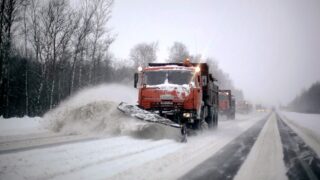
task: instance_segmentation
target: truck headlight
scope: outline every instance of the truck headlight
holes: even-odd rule
[[[198,73],[202,70],[201,69],[198,65],[195,69],[195,72]]]
[[[183,117],[186,118],[190,118],[191,117],[191,113],[183,113]]]

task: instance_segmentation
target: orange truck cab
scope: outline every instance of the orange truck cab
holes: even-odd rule
[[[186,125],[189,128],[196,129],[201,128],[201,125],[205,122],[211,127],[217,126],[218,116],[217,117],[218,109],[218,86],[214,84],[214,79],[211,74],[208,73],[208,67],[206,63],[190,63],[149,63],[149,66],[144,68],[139,67],[139,72],[135,74],[135,87],[139,89],[138,104],[139,107],[146,110],[151,111],[182,125]]]
[[[219,112],[221,115],[225,115],[229,118],[231,119],[235,119],[235,98],[232,96],[231,91],[232,90],[219,90]]]

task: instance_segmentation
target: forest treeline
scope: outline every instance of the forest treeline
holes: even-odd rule
[[[288,105],[287,109],[291,111],[299,112],[304,113],[320,113],[320,82],[317,82],[313,84],[309,89],[305,90],[299,95]]]
[[[143,42],[132,47],[129,57],[125,59],[117,59],[110,51],[110,47],[116,39],[116,32],[111,31],[109,24],[112,13],[113,0],[78,0],[74,1],[62,0],[1,0],[0,7],[0,104],[0,116],[6,117],[19,116],[38,116],[53,108],[66,98],[82,88],[103,83],[120,82],[131,83],[133,74],[137,67],[157,60],[158,42]],[[213,74],[217,78],[221,88],[233,89],[238,98],[243,98],[242,92],[234,88],[233,84],[227,73],[223,72],[212,58],[203,58],[199,55],[191,55],[186,46],[180,42],[174,42],[169,51],[168,62],[181,62],[187,57],[198,63],[200,59],[209,63]]]

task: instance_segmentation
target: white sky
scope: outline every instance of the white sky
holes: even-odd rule
[[[168,49],[176,40],[186,44],[192,54],[200,53],[207,57],[211,57],[217,60],[221,68],[230,75],[237,87],[243,90],[245,97],[254,102],[272,104],[287,103],[293,99],[303,88],[307,88],[316,81],[320,81],[320,0],[314,0],[183,0],[163,0],[159,1],[145,0],[115,0],[112,17],[110,25],[118,36],[111,49],[115,56],[119,58],[128,58],[130,50],[135,44],[143,42],[159,42],[158,60],[164,60],[168,55]]]

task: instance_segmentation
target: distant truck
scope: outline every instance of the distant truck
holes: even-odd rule
[[[267,112],[267,108],[260,104],[257,104],[255,107],[256,111],[259,112]]]
[[[181,125],[182,129],[182,134],[185,129],[201,129],[207,127],[212,128],[218,126],[218,87],[213,76],[209,72],[209,66],[205,63],[192,63],[187,59],[184,63],[149,63],[149,67],[139,67],[139,72],[135,74],[134,86],[139,89],[138,103],[138,107],[144,110],[158,114],[163,117],[167,118],[176,123]]]
[[[228,116],[226,117],[230,119],[235,119],[235,98],[232,96],[231,91],[232,90],[219,90],[219,113],[222,115]]]
[[[241,100],[239,101],[238,101],[236,106],[237,112],[241,113],[242,114],[247,114],[251,112],[252,110],[252,104],[245,100]]]

